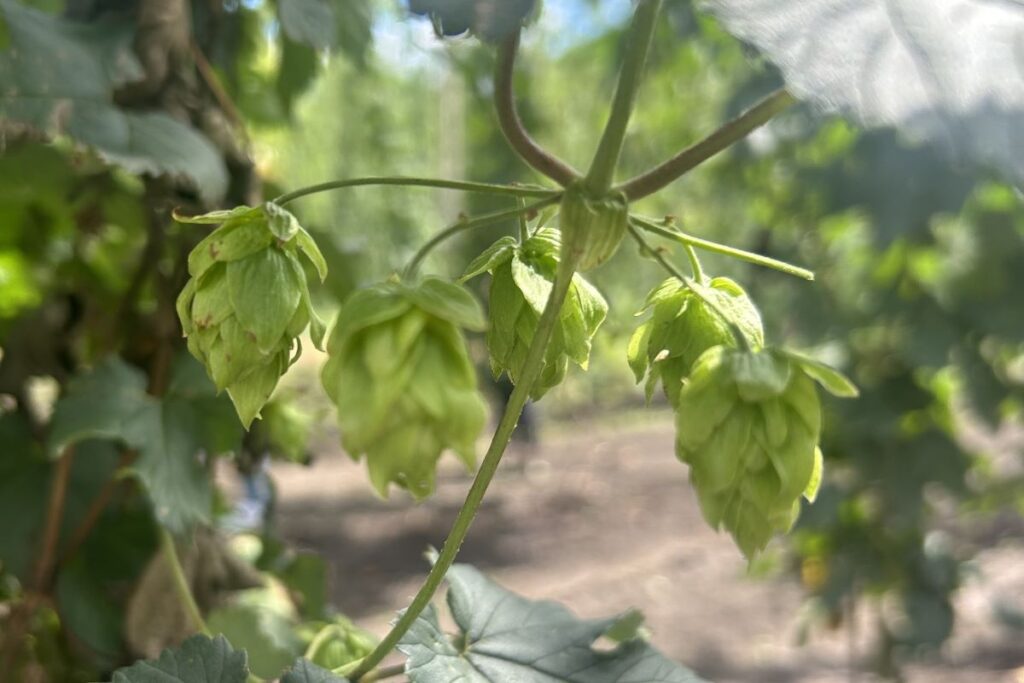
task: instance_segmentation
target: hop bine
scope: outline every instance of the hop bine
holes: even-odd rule
[[[443,451],[451,447],[469,468],[475,467],[475,442],[486,421],[486,405],[478,390],[475,370],[470,360],[460,328],[482,331],[487,326],[480,306],[463,287],[435,278],[427,278],[416,284],[391,281],[355,292],[342,307],[327,344],[329,359],[322,370],[323,387],[336,406],[345,449],[356,461],[365,455],[372,484],[385,497],[392,482],[409,491],[418,500],[434,491],[436,465]]]
[[[228,211],[217,211],[195,217],[174,216],[178,222],[221,225],[195,247],[187,259],[190,277],[177,302],[177,313],[191,353],[203,363],[218,389],[227,391],[245,427],[249,427],[269,398],[282,375],[301,352],[300,334],[309,326],[314,345],[321,346],[325,328],[312,306],[301,256],[314,266],[322,280],[326,276],[327,264],[312,238],[289,212],[269,202],[259,207],[241,206]]]

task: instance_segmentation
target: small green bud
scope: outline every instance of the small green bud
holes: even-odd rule
[[[841,386],[840,395],[856,395],[852,384],[843,375],[813,360],[781,350],[752,351],[716,346],[704,352],[694,365],[688,379],[683,383],[676,406],[677,456],[691,467],[691,481],[696,491],[706,520],[715,529],[726,527],[748,559],[764,548],[774,533],[788,531],[798,516],[800,496],[813,501],[822,478],[822,459],[818,444],[821,428],[820,402],[814,383],[827,374],[826,390]]]
[[[298,337],[308,325],[315,345],[321,346],[325,327],[313,309],[300,254],[310,261],[322,278],[326,276],[326,264],[314,241],[289,212],[270,203],[259,207],[243,207],[191,217],[174,216],[179,222],[221,225],[197,245],[188,258],[190,278],[177,300],[177,311],[190,352],[202,362],[219,390],[227,390],[246,429],[272,394],[281,375],[299,355]]]
[[[637,328],[628,345],[628,361],[638,383],[646,377],[646,394],[649,401],[659,380],[670,403],[676,405],[683,380],[689,373],[694,363],[706,350],[715,346],[736,346],[734,327],[742,333],[751,349],[760,349],[764,343],[762,323],[756,307],[738,284],[727,278],[719,277],[695,291],[675,278],[668,279],[649,293],[641,312],[651,310],[652,316]]]
[[[575,265],[576,270],[584,272],[602,264],[615,254],[626,232],[628,223],[628,206],[625,196],[620,193],[597,197],[589,197],[581,181],[566,188],[561,204],[559,218],[562,235],[562,260]]]
[[[463,280],[488,271],[491,275],[487,340],[492,371],[496,378],[505,373],[514,384],[518,382],[525,364],[529,348],[556,277],[561,251],[561,241],[558,231],[542,228],[520,245],[511,237],[502,238],[471,263]],[[545,354],[541,372],[531,391],[531,396],[535,401],[564,380],[570,359],[585,370],[588,364],[593,337],[607,315],[607,304],[595,288],[576,273]]]
[[[407,490],[419,500],[434,492],[436,465],[443,451],[452,448],[469,468],[475,467],[475,443],[486,421],[486,405],[477,388],[477,379],[460,328],[482,330],[487,326],[478,303],[463,287],[435,278],[427,278],[415,285],[392,281],[357,291],[343,304],[327,344],[328,357],[321,376],[325,390],[337,408],[343,446],[354,459],[366,458],[371,480],[380,495],[386,496],[391,482]]]

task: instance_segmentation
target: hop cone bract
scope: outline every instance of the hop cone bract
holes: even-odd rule
[[[460,328],[481,330],[487,327],[480,306],[463,287],[435,278],[427,278],[414,286],[392,281],[355,292],[342,307],[327,344],[329,359],[322,371],[322,384],[337,408],[343,446],[356,461],[365,455],[372,484],[385,497],[392,482],[421,500],[434,490],[436,465],[444,449],[453,448],[469,469],[475,466],[475,442],[486,420],[486,406],[477,388],[477,379]]]
[[[696,359],[709,348],[720,345],[736,346],[732,325],[742,333],[750,346],[758,350],[764,343],[762,323],[757,309],[741,287],[730,279],[718,276],[695,291],[677,278],[670,278],[650,292],[641,311],[652,310],[652,316],[637,328],[629,342],[628,361],[638,383],[647,375],[646,394],[649,401],[659,380],[671,404],[677,404],[683,380],[689,373]]]
[[[519,381],[534,334],[551,291],[558,267],[561,247],[559,232],[542,227],[521,244],[511,237],[501,238],[470,265],[462,279],[467,279],[484,272],[491,272],[487,341],[492,371],[496,378],[504,371],[515,385]],[[600,293],[582,277],[576,274],[547,348],[543,368],[531,392],[532,399],[538,399],[564,379],[570,359],[584,369],[588,364],[593,337],[607,315],[608,307]]]
[[[713,528],[726,528],[748,558],[763,549],[774,533],[788,531],[798,515],[801,494],[813,500],[821,478],[821,455],[818,445],[821,427],[821,409],[815,379],[836,395],[853,396],[857,391],[847,379],[834,370],[802,356],[778,350],[752,351],[716,346],[701,354],[678,395],[676,455],[691,467],[691,481],[696,490],[704,517]]]

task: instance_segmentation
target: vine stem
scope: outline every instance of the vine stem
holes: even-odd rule
[[[650,245],[632,222],[628,226],[630,234],[637,242],[641,249],[649,254],[669,273],[677,279],[714,311],[728,327],[739,349],[749,349],[749,343],[744,333],[725,313],[716,303],[704,294],[702,285],[697,283],[692,278],[688,277],[667,259],[661,252]]]
[[[573,280],[576,265],[562,260],[546,304],[531,342],[519,381],[513,389],[479,470],[446,540],[426,580],[407,609],[373,652],[368,655],[350,676],[352,680],[361,683],[377,679],[364,677],[392,651],[430,602],[456,557],[506,449],[534,384],[543,368],[544,356],[560,312]]]
[[[610,189],[623,145],[626,131],[632,112],[652,41],[657,19],[662,6],[662,0],[640,0],[626,38],[626,53],[621,67],[609,117],[585,181],[587,189],[595,196],[602,196]]]
[[[519,204],[514,208],[482,215],[474,218],[465,218],[437,234],[420,247],[403,271],[406,278],[411,277],[415,274],[423,260],[434,248],[446,240],[462,232],[472,229],[483,227],[509,219],[518,217],[543,208],[558,202],[561,198],[561,193],[551,194],[546,198],[531,204]]]
[[[528,133],[519,115],[515,100],[514,85],[514,69],[520,41],[521,31],[516,31],[499,46],[494,77],[494,105],[500,129],[512,149],[532,168],[564,187],[570,185],[580,177],[579,173],[568,164],[541,147]]]
[[[795,98],[782,88],[774,92],[700,141],[685,149],[660,165],[628,181],[617,188],[623,192],[630,202],[650,195],[662,189],[686,173],[748,135],[796,102]]]
[[[703,271],[702,266],[694,248],[691,245],[687,244],[683,247],[690,262],[693,278],[696,282],[702,284],[705,282],[705,277]]]
[[[279,196],[272,201],[280,207],[302,197],[333,190],[362,186],[387,186],[424,187],[520,197],[550,197],[559,191],[551,189],[517,185],[509,185],[418,177],[392,176],[373,176],[359,178],[334,180],[297,189]]]
[[[199,632],[207,636],[212,635],[196,603],[175,546],[175,542],[169,531],[161,526],[159,531],[162,550],[165,560],[172,574],[173,582],[179,598],[195,628]]]
[[[55,467],[51,488],[43,538],[34,572],[33,585],[36,591],[43,593],[48,591],[52,578],[69,480],[74,457],[74,447],[68,447],[62,453]]]
[[[630,221],[637,227],[646,231],[682,244],[688,248],[694,248],[726,256],[771,269],[812,282],[816,278],[812,271],[772,258],[726,245],[696,237],[688,234],[661,226],[652,220],[630,214]]]

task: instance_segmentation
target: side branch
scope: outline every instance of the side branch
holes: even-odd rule
[[[374,176],[369,177],[335,180],[300,188],[279,196],[272,201],[276,204],[282,206],[299,198],[332,190],[364,186],[383,186],[424,187],[520,197],[547,197],[557,194],[557,190],[525,185],[510,185],[416,177],[396,176]]]
[[[403,271],[405,277],[411,277],[415,274],[423,260],[434,248],[451,237],[468,230],[487,226],[534,212],[558,202],[561,198],[561,192],[547,198],[528,205],[520,203],[514,208],[490,213],[473,218],[465,217],[431,238],[416,252]]]
[[[494,99],[498,121],[503,134],[511,147],[529,166],[563,186],[567,186],[579,178],[580,174],[570,166],[542,148],[526,131],[518,112],[515,102],[513,79],[515,62],[519,47],[520,33],[516,32],[500,45],[494,80]]]
[[[626,182],[618,188],[625,193],[628,200],[633,201],[650,195],[662,189],[697,166],[729,147],[769,121],[778,114],[796,102],[795,98],[783,89],[779,89],[733,119],[702,140],[687,148],[657,167]]]

